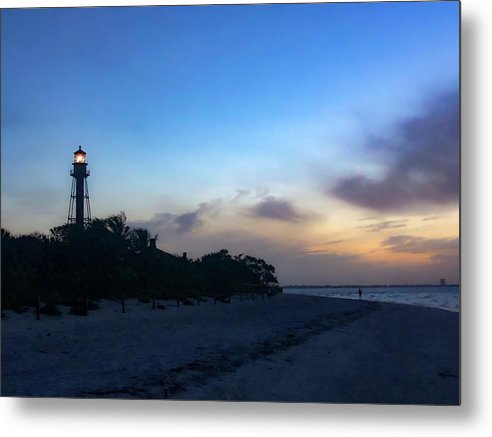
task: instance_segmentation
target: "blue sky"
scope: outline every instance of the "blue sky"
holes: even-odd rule
[[[433,96],[458,90],[458,2],[451,2],[275,5],[121,8],[14,9],[2,10],[2,226],[13,232],[47,231],[66,219],[70,183],[69,172],[73,152],[80,143],[87,152],[90,171],[89,186],[93,215],[104,216],[124,210],[131,222],[146,223],[159,233],[161,247],[167,250],[197,252],[236,245],[240,251],[241,243],[220,232],[264,239],[255,229],[273,227],[270,252],[257,251],[275,261],[285,250],[285,234],[274,235],[283,225],[306,239],[295,243],[301,246],[335,235],[336,224],[372,214],[371,206],[354,204],[353,198],[329,194],[340,178],[355,174],[382,179],[395,159],[388,147],[368,147],[373,138],[386,137],[403,119],[420,116]],[[419,207],[397,213],[398,217],[447,216],[446,233],[433,239],[456,239],[457,202],[431,202],[424,197],[415,199]],[[180,215],[201,210],[197,226],[183,235],[151,220],[158,214]],[[275,217],[254,217],[247,213],[266,200],[282,210],[283,201],[300,215],[288,215],[292,220]],[[414,230],[412,236],[430,239],[433,229]],[[395,217],[395,211],[376,211],[382,221]],[[215,205],[218,200],[221,208],[198,209],[200,204]],[[231,203],[239,191],[249,193]],[[311,217],[308,222],[295,217]]]

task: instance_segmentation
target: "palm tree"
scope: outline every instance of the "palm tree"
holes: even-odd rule
[[[124,212],[120,212],[120,213],[109,217],[105,220],[107,229],[115,235],[120,236],[125,240],[129,240],[131,232],[131,228],[126,223],[126,216]]]
[[[142,228],[136,228],[132,230],[130,236],[130,240],[131,248],[134,252],[139,253],[146,249],[148,246],[151,236],[150,232],[146,229]]]

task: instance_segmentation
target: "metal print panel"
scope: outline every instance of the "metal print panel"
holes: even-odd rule
[[[454,405],[459,405],[459,179],[459,48],[460,4],[454,1],[248,5],[13,9],[1,10],[2,180],[1,283],[2,287],[2,396]]]

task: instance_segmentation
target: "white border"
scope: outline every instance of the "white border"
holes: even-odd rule
[[[492,118],[490,103],[492,99],[491,82],[492,2],[488,0],[462,0],[462,207],[462,403],[461,407],[448,407],[288,404],[151,401],[66,400],[60,399],[0,399],[0,427],[8,437],[37,435],[84,437],[91,434],[122,437],[153,434],[226,437],[283,436],[327,436],[342,437],[355,435],[367,437],[431,435],[460,436],[465,432],[471,435],[488,435],[491,423],[491,393],[492,387],[491,332],[492,292],[489,288],[490,259],[488,249],[491,245],[491,212],[490,203],[492,138],[490,126]],[[151,1],[97,1],[3,0],[1,8],[10,7],[191,4],[208,4],[206,0],[181,1],[177,0]],[[236,2],[215,0],[215,4]],[[244,0],[239,3],[255,3],[250,0]]]

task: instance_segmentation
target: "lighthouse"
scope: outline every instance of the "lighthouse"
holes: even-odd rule
[[[91,221],[91,215],[87,179],[90,173],[87,169],[86,153],[80,146],[74,153],[73,168],[70,173],[72,177],[72,185],[67,223],[76,225],[82,227]]]

